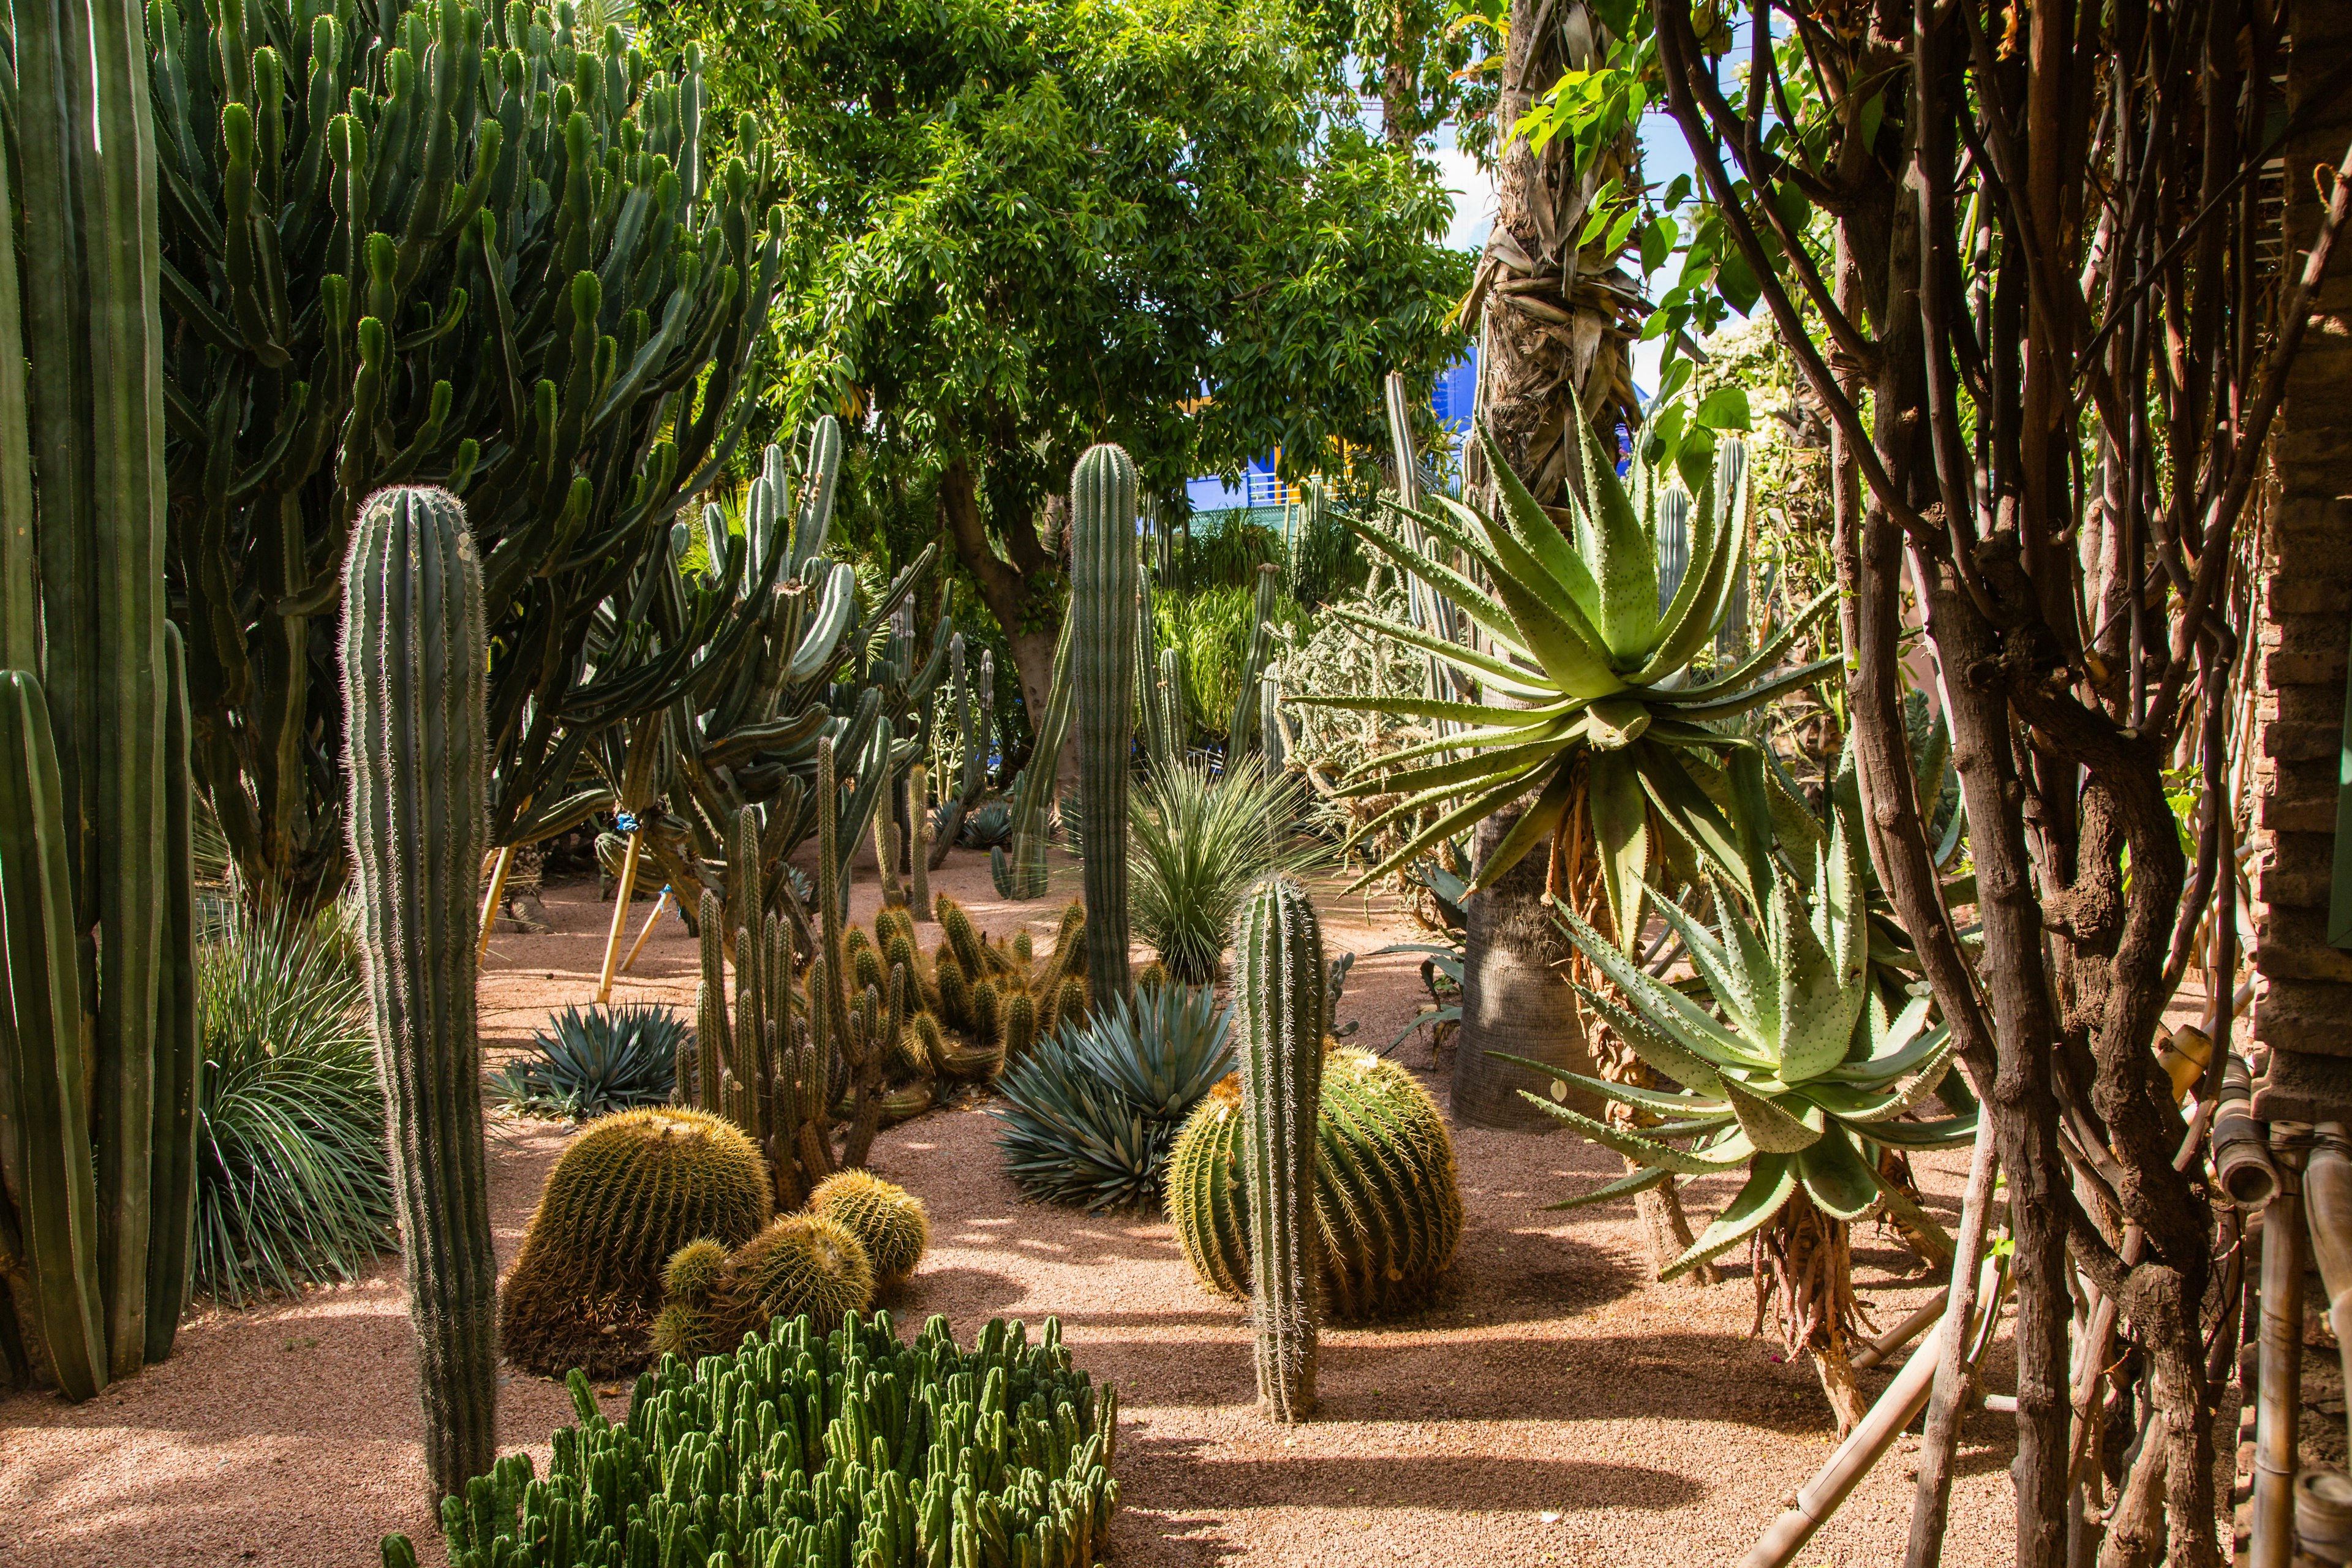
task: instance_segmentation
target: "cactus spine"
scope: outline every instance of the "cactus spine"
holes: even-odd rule
[[[431,1495],[447,1497],[491,1468],[496,1438],[496,1268],[487,1198],[476,1012],[475,890],[488,840],[485,627],[479,563],[458,502],[444,490],[398,489],[372,497],[356,523],[346,571],[341,660],[345,690],[350,830],[360,896],[357,924],[383,1092],[403,1251],[418,1345]]]
[[[1072,475],[1072,683],[1077,712],[1082,793],[1085,887],[1090,930],[1087,962],[1090,993],[1097,1005],[1131,998],[1127,848],[1129,775],[1133,740],[1139,570],[1135,525],[1137,478],[1134,463],[1121,447],[1100,443],[1082,456]]]
[[[13,1384],[34,1371],[24,1342],[45,1343],[47,1366],[68,1398],[82,1399],[169,1352],[186,1290],[194,1084],[184,837],[175,832],[187,789],[184,680],[164,618],[165,458],[155,144],[139,8],[115,0],[75,1],[16,16],[8,124],[0,142],[0,212],[10,214],[11,237],[0,245],[0,659],[10,670],[0,696],[0,864],[6,865],[5,986],[16,1000],[16,1027],[0,1039],[0,1178],[17,1222],[6,1245],[18,1289],[0,1294],[0,1373]]]
[[[1317,1300],[1322,1253],[1316,1210],[1317,1117],[1319,1103],[1327,968],[1318,919],[1306,892],[1291,879],[1274,877],[1259,882],[1245,900],[1235,929],[1238,1055],[1243,1091],[1243,1163],[1251,1242],[1251,1278],[1257,1379],[1262,1410],[1279,1422],[1297,1422],[1312,1415],[1316,1404]]]

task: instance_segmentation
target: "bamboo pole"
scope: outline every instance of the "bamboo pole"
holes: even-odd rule
[[[621,973],[627,973],[632,970],[656,923],[668,907],[672,897],[671,888],[666,884],[657,896],[656,904],[640,931],[621,966]]]
[[[1906,1568],[1937,1568],[1947,1526],[1952,1468],[1969,1377],[1969,1335],[1939,1334],[1931,1400],[1920,1451]],[[1959,1324],[1975,1321],[1979,1309],[1979,1269],[1993,1206],[1998,1163],[1992,1115],[1980,1114],[1961,1212],[1944,1320]]]
[[[2294,1554],[2294,1484],[2298,1464],[2298,1423],[2303,1321],[2303,1199],[2301,1164],[2307,1128],[2284,1122],[2273,1125],[2273,1154],[2280,1184],[2264,1213],[2261,1265],[2256,1432],[2249,1564],[2253,1568],[2288,1568]]]
[[[1853,1357],[1851,1364],[1857,1371],[1867,1370],[1879,1364],[1941,1319],[1948,1303],[1948,1292],[1938,1294],[1915,1310],[1892,1329],[1867,1343]]]
[[[1945,1336],[1954,1333],[1954,1321],[1947,1317],[1925,1344],[1910,1357],[1880,1398],[1796,1499],[1796,1504],[1772,1524],[1739,1564],[1741,1568],[1785,1568],[1927,1403]],[[1979,1272],[1978,1297],[1989,1306],[1998,1300],[1998,1259],[1987,1259]],[[1965,1344],[1980,1337],[1971,1332],[1958,1335]]]
[[[483,903],[478,933],[477,961],[478,966],[486,962],[495,917],[518,846],[512,844],[502,847],[498,852],[489,886]]]
[[[628,912],[632,901],[642,839],[641,831],[633,829],[629,836],[616,893],[596,1000],[601,1005],[608,1002],[614,983]]]
[[[2317,1142],[2307,1163],[2303,1184],[2311,1247],[2328,1299],[2328,1319],[2346,1364],[2346,1387],[2352,1387],[2352,1148],[2343,1123],[2321,1123],[2315,1131]]]

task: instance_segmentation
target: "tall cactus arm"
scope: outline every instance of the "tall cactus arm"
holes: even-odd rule
[[[473,897],[488,845],[485,630],[479,563],[459,504],[445,491],[398,489],[371,499],[355,526],[346,574],[341,652],[345,691],[349,818],[359,898],[359,941],[385,1103],[402,1248],[419,1351],[427,1468],[435,1499],[462,1492],[467,1480],[490,1469],[496,1436],[495,1266],[487,1195],[477,1022]]]
[[[1136,629],[1139,569],[1135,527],[1137,479],[1135,464],[1122,447],[1103,443],[1081,457],[1072,476],[1071,673],[1081,764],[1085,888],[1089,930],[1087,951],[1089,994],[1096,1006],[1131,997],[1127,847],[1129,769],[1133,741],[1138,651]]]
[[[1306,892],[1291,879],[1276,877],[1259,882],[1244,903],[1234,931],[1239,1062],[1243,1081],[1244,1170],[1250,1228],[1253,1315],[1261,1407],[1276,1421],[1296,1422],[1310,1416],[1316,1405],[1317,1310],[1322,1246],[1316,1207],[1316,1169],[1328,975],[1318,921]]]
[[[165,625],[168,691],[165,736],[164,962],[156,1015],[150,1247],[145,1361],[157,1363],[168,1357],[190,1291],[196,1159],[196,1118],[202,1063],[197,1012],[189,713],[184,651],[177,627]]]
[[[8,1005],[0,1013],[0,1169],[17,1213],[32,1299],[20,1304],[45,1341],[52,1373],[68,1400],[93,1398],[110,1380],[99,1279],[95,1173],[90,1141],[68,1131],[89,1126],[80,993],[63,821],[64,797],[43,689],[29,673],[0,671],[0,921],[5,921]]]

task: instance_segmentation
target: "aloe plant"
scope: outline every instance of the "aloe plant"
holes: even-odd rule
[[[1586,1001],[1670,1089],[1611,1083],[1520,1059],[1552,1079],[1552,1098],[1521,1091],[1534,1104],[1640,1168],[1556,1206],[1573,1207],[1648,1190],[1675,1175],[1713,1175],[1745,1170],[1748,1181],[1694,1245],[1661,1272],[1670,1279],[1754,1237],[1785,1255],[1799,1231],[1825,1232],[1834,1266],[1823,1278],[1781,1277],[1787,1321],[1811,1326],[1805,1340],[1843,1426],[1858,1412],[1843,1342],[1853,1295],[1843,1226],[1879,1208],[1931,1236],[1941,1234],[1906,1193],[1880,1177],[1882,1152],[1948,1148],[1974,1137],[1977,1112],[1924,1121],[1906,1119],[1943,1081],[1954,1047],[1947,1026],[1929,1022],[1930,999],[1920,995],[1892,1015],[1872,973],[1858,816],[1849,801],[1817,849],[1810,909],[1786,868],[1759,861],[1755,875],[1769,884],[1757,919],[1718,888],[1716,932],[1644,884],[1640,889],[1685,943],[1711,1008],[1630,960],[1608,937],[1564,909],[1557,916],[1568,937],[1608,981],[1610,989],[1579,985]],[[1636,1132],[1559,1104],[1570,1085],[1664,1116],[1663,1123]]]
[[[1577,476],[1564,524],[1535,501],[1482,426],[1477,435],[1504,500],[1496,517],[1444,496],[1430,497],[1434,510],[1411,513],[1438,548],[1424,554],[1357,519],[1349,524],[1366,543],[1464,612],[1482,636],[1477,648],[1340,605],[1331,612],[1372,632],[1433,654],[1473,685],[1482,701],[1425,697],[1300,696],[1290,700],[1441,721],[1453,731],[1369,762],[1341,793],[1403,797],[1357,832],[1359,839],[1426,813],[1422,827],[1361,879],[1380,878],[1535,789],[1543,793],[1475,868],[1472,890],[1488,887],[1570,821],[1580,782],[1600,856],[1609,917],[1622,943],[1637,932],[1643,876],[1655,853],[1646,824],[1654,816],[1746,897],[1757,893],[1726,817],[1685,763],[1685,753],[1744,743],[1716,726],[1822,678],[1834,659],[1773,671],[1833,595],[1826,592],[1749,657],[1723,670],[1700,669],[1745,574],[1751,506],[1745,444],[1725,440],[1694,498],[1669,466],[1638,450],[1622,479],[1576,420],[1567,427]],[[1687,534],[1687,563],[1675,584],[1662,584],[1660,540]]]

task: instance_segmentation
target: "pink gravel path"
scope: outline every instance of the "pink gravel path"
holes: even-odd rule
[[[1654,1285],[1629,1202],[1561,1215],[1540,1206],[1617,1172],[1614,1160],[1574,1139],[1455,1131],[1468,1223],[1449,1289],[1418,1320],[1325,1334],[1320,1363],[1321,1419],[1286,1431],[1258,1419],[1241,1310],[1194,1284],[1164,1221],[1025,1205],[1000,1173],[984,1110],[936,1112],[881,1138],[874,1164],[930,1205],[935,1245],[892,1307],[903,1322],[943,1311],[963,1339],[989,1317],[1060,1318],[1080,1363],[1120,1386],[1124,1405],[1116,1562],[1132,1565],[1686,1564],[1735,1562],[1831,1451],[1833,1429],[1808,1364],[1779,1363],[1776,1339],[1748,1337],[1754,1300],[1743,1268],[1714,1290]],[[11,1568],[124,1568],[189,1564],[366,1568],[384,1531],[427,1531],[410,1335],[396,1262],[357,1283],[240,1311],[200,1310],[184,1326],[173,1359],[79,1408],[37,1394],[0,1398],[0,1564]],[[551,889],[551,936],[498,935],[482,994],[483,1032],[492,1047],[524,1040],[551,1006],[592,996],[609,908],[585,885]],[[1360,952],[1341,1012],[1373,1046],[1391,1039],[1417,1005],[1417,960],[1368,955],[1406,931],[1393,911],[1333,896],[1323,901],[1328,942]],[[1979,1415],[1967,1424],[1947,1562],[1983,1568],[2010,1563],[2009,1422]],[[1907,1438],[1797,1561],[1807,1568],[1899,1563],[1910,1498]],[[493,1119],[492,1196],[501,1262],[508,1262],[567,1129]],[[994,899],[984,858],[959,853],[931,884],[952,893],[995,935],[1024,922],[1045,942],[1077,879],[1062,866],[1052,899],[1013,907]],[[519,1373],[502,1388],[502,1440],[546,1462],[550,1432],[571,1415],[561,1385]],[[667,919],[615,995],[690,1004],[696,948]],[[1927,1295],[1905,1254],[1867,1229],[1856,1240],[1863,1294],[1890,1323]],[[1950,1224],[1960,1162],[1943,1155],[1919,1162],[1932,1206]],[[1424,1040],[1401,1052],[1443,1099]],[[1730,1195],[1719,1182],[1689,1194],[1699,1219]],[[858,916],[868,917],[874,890],[861,879]]]

